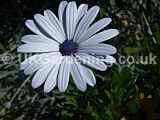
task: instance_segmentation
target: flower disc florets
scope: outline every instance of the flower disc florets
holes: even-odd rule
[[[79,45],[75,42],[72,40],[66,40],[61,44],[59,45],[59,49],[63,57],[64,56],[68,56],[77,52]]]

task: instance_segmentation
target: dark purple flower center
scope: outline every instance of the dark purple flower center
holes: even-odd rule
[[[75,42],[72,40],[66,40],[61,44],[59,46],[59,51],[61,52],[62,56],[68,56],[77,52],[79,45]]]

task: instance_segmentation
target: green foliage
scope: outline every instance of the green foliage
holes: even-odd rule
[[[65,93],[60,93],[56,87],[50,94],[43,93],[43,87],[34,90],[30,85],[32,76],[27,77],[19,69],[19,62],[16,50],[17,46],[21,44],[20,39],[25,34],[30,34],[30,32],[24,25],[25,19],[32,19],[35,13],[41,13],[46,9],[50,9],[56,13],[60,1],[56,0],[53,1],[49,0],[44,1],[30,0],[25,1],[23,0],[0,0],[0,59],[1,57],[0,66],[0,120],[28,120],[32,119],[43,120],[47,119],[48,120],[66,120],[70,119],[75,120],[118,120],[124,116],[130,120],[135,120],[134,116],[137,115],[140,120],[139,114],[144,109],[144,114],[150,107],[155,113],[156,111],[157,120],[160,119],[158,115],[160,114],[158,110],[160,105],[158,102],[154,103],[154,101],[160,100],[160,20],[160,4],[159,0],[107,0],[109,1],[101,0],[97,1],[97,0],[77,1],[78,4],[85,3],[92,5],[100,5],[100,12],[98,19],[106,17],[112,17],[112,23],[106,28],[115,28],[120,31],[120,35],[117,37],[107,42],[117,47],[118,52],[115,56],[118,60],[120,56],[127,56],[131,55],[136,58],[143,56],[147,56],[152,53],[153,55],[157,56],[156,60],[157,64],[142,64],[138,58],[137,61],[140,64],[122,64],[118,63],[104,72],[94,71],[97,81],[96,87],[88,87],[87,92],[80,92],[75,86],[72,79],[67,90]],[[149,100],[149,102],[143,102],[139,100],[138,96],[140,92],[143,92],[147,95],[152,95],[153,99]],[[9,64],[3,64],[2,59],[5,54],[10,54],[14,56],[13,61]],[[144,108],[146,104],[147,108]],[[153,113],[150,110],[149,113]]]

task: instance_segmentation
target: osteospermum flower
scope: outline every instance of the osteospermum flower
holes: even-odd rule
[[[99,11],[99,6],[94,6],[89,9],[87,4],[81,4],[77,9],[76,3],[64,1],[60,3],[58,13],[58,18],[49,10],[44,10],[44,15],[38,14],[34,15],[34,20],[26,20],[26,26],[36,35],[26,35],[21,39],[25,44],[18,47],[17,51],[25,53],[34,53],[34,55],[23,61],[21,65],[21,69],[25,71],[23,72],[27,75],[35,73],[32,81],[32,85],[35,89],[44,83],[44,91],[49,92],[57,85],[60,91],[62,92],[66,91],[68,84],[70,76],[71,75],[75,84],[81,91],[85,91],[88,83],[90,86],[94,86],[97,83],[94,75],[90,68],[90,67],[104,72],[108,68],[106,62],[113,63],[116,61],[111,55],[116,53],[116,48],[110,45],[101,43],[106,40],[108,40],[116,36],[119,32],[115,29],[110,29],[99,32],[111,22],[111,18],[104,18],[93,24],[92,23],[96,17]],[[105,59],[100,58],[101,55]]]

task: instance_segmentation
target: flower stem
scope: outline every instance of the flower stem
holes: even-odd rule
[[[10,105],[12,103],[18,94],[25,85],[30,79],[31,76],[30,76],[28,77],[27,77],[23,83],[21,85],[17,91],[11,99],[10,101]]]
[[[156,40],[154,36],[153,37],[153,33],[150,26],[148,21],[145,15],[144,11],[142,11],[142,14],[148,28],[148,30],[151,36],[152,36],[152,41],[153,39],[154,44],[156,44]]]

